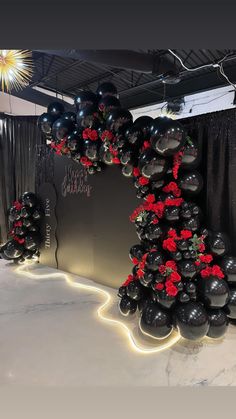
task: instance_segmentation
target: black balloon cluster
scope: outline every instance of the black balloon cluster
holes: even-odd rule
[[[13,203],[13,205],[9,210],[9,222],[11,226],[9,234],[9,240],[0,248],[0,258],[11,261],[17,264],[22,264],[27,260],[34,259],[38,259],[41,239],[39,231],[39,222],[43,215],[37,198],[35,194],[31,192],[25,192],[19,200]]]
[[[185,129],[179,122],[166,117],[152,118],[148,116],[142,116],[134,121],[130,112],[122,108],[117,96],[117,88],[111,83],[103,83],[98,87],[97,92],[81,91],[75,99],[75,113],[65,111],[63,106],[57,102],[48,105],[48,112],[39,118],[39,127],[46,136],[48,144],[59,155],[66,155],[84,166],[90,175],[99,172],[107,165],[119,165],[124,176],[132,178],[138,198],[143,199],[142,203],[133,213],[130,218],[135,225],[140,243],[130,248],[130,257],[134,265],[132,272],[118,291],[120,312],[125,316],[132,315],[138,310],[140,317],[139,325],[141,332],[157,339],[163,339],[169,336],[173,329],[177,329],[183,337],[191,340],[200,339],[206,335],[212,338],[219,338],[225,333],[230,319],[236,319],[236,258],[227,256],[229,245],[226,235],[220,232],[212,232],[205,228],[203,215],[200,207],[192,200],[203,189],[203,179],[200,173],[196,170],[200,162],[201,155],[197,142],[188,136]]]

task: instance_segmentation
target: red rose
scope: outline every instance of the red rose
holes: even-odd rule
[[[113,139],[113,135],[111,131],[107,130],[103,131],[103,132],[101,136],[101,140],[103,141],[107,141],[105,140],[110,141]]]
[[[177,248],[175,241],[171,238],[169,238],[163,241],[163,249],[167,250],[171,252],[175,252]]]
[[[171,182],[165,186],[162,190],[167,193],[172,192],[175,197],[180,197],[181,195],[181,191],[178,187],[178,186],[175,182]]]
[[[165,266],[174,270],[177,270],[177,266],[175,261],[167,261],[165,265]]]
[[[90,134],[89,135],[90,140],[95,141],[98,139],[98,134],[96,130],[91,130]]]
[[[205,245],[202,243],[201,243],[198,248],[200,252],[204,252],[205,250]]]
[[[120,164],[120,159],[118,157],[114,157],[112,160],[113,163],[116,164]]]
[[[92,163],[87,157],[83,157],[80,159],[80,163],[85,166],[91,166],[92,164]]]
[[[177,234],[175,229],[170,229],[168,232],[168,236],[174,239],[178,238],[177,237]]]
[[[159,222],[158,218],[154,218],[152,221],[152,224],[158,224]]]
[[[208,254],[206,255],[200,255],[199,257],[201,262],[206,263],[210,263],[213,259],[212,255]]]
[[[122,286],[126,286],[130,284],[129,283],[135,279],[133,275],[128,275],[127,279],[126,280],[122,285]]]
[[[140,176],[140,172],[139,168],[135,167],[134,169],[133,167],[133,176],[136,177]]]
[[[166,269],[165,265],[160,265],[158,268],[159,271],[162,275],[165,274]]]
[[[179,282],[181,280],[181,276],[177,273],[179,272],[175,272],[175,271],[170,274],[170,279],[174,282]]]
[[[200,273],[202,278],[206,278],[210,276],[212,273],[212,268],[210,267],[206,267],[205,269],[201,270],[201,271]]]
[[[200,266],[200,261],[195,261],[195,265],[198,266]]]
[[[224,275],[221,269],[218,265],[213,265],[212,270],[212,275],[222,279],[223,277],[224,279]]]
[[[144,141],[143,145],[143,149],[151,148],[150,147],[150,142],[148,141]]]
[[[153,194],[148,194],[145,199],[146,201],[146,202],[150,203],[154,203],[155,201],[155,195]]]
[[[132,262],[135,266],[136,265],[140,262],[139,261],[138,259],[134,257],[133,259],[132,257]]]
[[[189,230],[181,230],[180,234],[182,239],[186,239],[184,240],[191,238],[192,236],[192,232]]]
[[[142,269],[138,269],[137,274],[138,278],[139,278],[143,277],[144,271]]]
[[[177,198],[175,199],[166,199],[165,201],[165,205],[168,206],[180,206],[183,202],[184,201],[183,198]]]
[[[170,296],[176,296],[178,293],[178,288],[174,286],[171,287],[166,289],[167,294]]]
[[[147,185],[149,183],[149,179],[146,178],[142,176],[138,179],[138,183],[142,186]]]
[[[89,137],[91,130],[90,128],[87,128],[83,130],[82,137],[84,139],[89,139]]]
[[[163,217],[163,213],[165,208],[164,203],[160,201],[156,202],[158,203],[153,204],[153,209],[152,209],[159,218],[162,218]]]
[[[162,283],[158,283],[155,285],[155,289],[159,290],[163,290],[164,288],[164,284]]]

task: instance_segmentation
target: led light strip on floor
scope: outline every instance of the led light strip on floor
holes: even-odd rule
[[[117,326],[125,333],[128,339],[130,345],[132,349],[141,354],[152,354],[157,353],[170,348],[178,342],[182,338],[178,332],[173,331],[170,337],[167,338],[165,343],[162,339],[158,344],[155,340],[155,347],[151,348],[146,348],[139,344],[133,333],[127,325],[123,321],[114,319],[106,314],[108,310],[112,305],[113,301],[112,295],[107,291],[95,286],[86,285],[79,282],[75,282],[68,274],[61,272],[57,272],[49,274],[37,274],[30,272],[27,268],[36,262],[27,262],[29,263],[19,266],[15,271],[16,273],[22,275],[26,277],[37,279],[44,278],[54,278],[63,277],[68,285],[75,288],[96,293],[102,295],[105,299],[104,303],[97,308],[97,314],[99,318],[103,321],[112,325]]]

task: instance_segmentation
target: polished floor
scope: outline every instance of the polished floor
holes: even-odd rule
[[[123,319],[118,312],[115,291],[74,275],[64,275],[59,271],[37,264],[30,266],[19,272],[16,266],[0,259],[0,385],[15,386],[23,385],[53,387],[90,386],[207,386],[236,385],[236,327],[230,326],[224,340],[212,342],[206,339],[200,342],[190,343],[182,339],[172,347],[161,352],[149,353],[156,346],[139,338],[137,330],[137,318],[132,321]],[[130,339],[129,330],[133,333],[135,340]],[[125,322],[123,329],[120,325],[120,321]],[[111,306],[108,310],[105,306],[108,302]]]

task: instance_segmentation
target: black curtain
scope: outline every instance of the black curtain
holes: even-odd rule
[[[236,255],[236,110],[234,109],[199,116],[181,121],[187,126],[189,134],[194,138],[197,139],[202,151],[202,163],[198,170],[202,173],[204,181],[204,188],[198,199],[199,203],[203,209],[206,220],[205,225],[214,231],[222,231],[228,234],[231,244],[231,254]]]
[[[18,199],[21,194],[26,191],[35,191],[35,182],[37,155],[40,151],[40,147],[44,145],[45,141],[37,127],[37,117],[26,116],[9,116],[4,114],[0,114],[0,203],[0,241],[4,242],[7,238],[8,224],[7,215],[7,211],[14,200]]]

